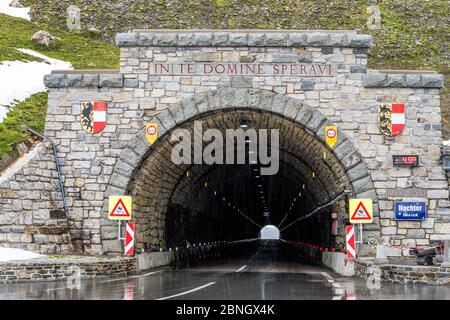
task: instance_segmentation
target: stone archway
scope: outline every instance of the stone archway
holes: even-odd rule
[[[136,194],[136,189],[143,190],[147,188],[146,181],[151,180],[157,182],[151,186],[157,186],[152,195],[137,197],[133,205],[140,212],[136,217],[137,222],[147,226],[142,228],[143,235],[139,235],[137,240],[138,244],[153,241],[163,233],[164,226],[160,224],[156,230],[151,231],[147,224],[159,224],[155,221],[142,222],[143,217],[151,211],[157,211],[152,219],[164,221],[167,209],[176,189],[182,189],[182,178],[187,169],[183,167],[172,165],[166,161],[169,144],[167,138],[172,130],[187,124],[197,119],[215,116],[219,114],[237,112],[247,112],[266,115],[266,119],[277,119],[304,132],[304,137],[309,137],[315,145],[323,144],[325,139],[324,132],[325,126],[332,124],[322,113],[296,99],[269,91],[256,89],[228,89],[205,92],[197,94],[178,103],[161,112],[151,121],[159,124],[159,141],[150,147],[147,141],[144,128],[129,142],[127,147],[123,150],[115,166],[106,193],[106,197],[113,194]],[[367,168],[351,140],[341,131],[336,146],[331,154],[333,159],[328,169],[318,170],[329,173],[323,173],[322,181],[326,181],[326,176],[340,179],[352,189],[354,195],[358,197],[366,197],[374,199],[374,216],[378,216],[377,196]],[[366,238],[376,238],[379,234],[378,217],[376,223],[367,228]],[[155,168],[167,166],[167,170],[154,176],[148,166],[143,166],[145,160]],[[319,150],[311,158],[316,164],[309,163],[307,167],[319,166]],[[330,197],[337,192],[330,187],[326,187],[323,197]],[[300,167],[293,158],[289,160],[294,167]],[[110,225],[110,221],[104,220],[102,228]],[[202,170],[198,170],[198,177],[202,177]],[[105,251],[109,251],[112,246],[104,247]],[[106,201],[102,211],[106,212]],[[163,174],[165,179],[160,179]]]

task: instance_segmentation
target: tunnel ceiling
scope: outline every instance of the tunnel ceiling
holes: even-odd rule
[[[170,142],[170,135],[166,135],[149,154],[135,173],[130,191],[133,196],[137,214],[137,241],[149,242],[153,239],[162,237],[171,244],[176,245],[186,240],[195,242],[221,240],[234,240],[258,236],[259,228],[267,222],[263,216],[265,210],[270,212],[269,222],[277,226],[282,222],[281,228],[287,225],[294,220],[333,198],[345,189],[352,189],[341,165],[335,156],[323,144],[307,131],[296,124],[277,115],[245,109],[210,114],[201,118],[203,130],[213,128],[221,130],[225,137],[225,129],[238,129],[243,119],[248,123],[248,128],[261,129],[279,129],[280,143],[280,164],[278,173],[271,176],[260,175],[260,164],[229,165],[225,164],[213,165],[200,164],[192,165],[175,165],[170,158],[174,142]],[[305,227],[309,233],[316,227],[320,233],[320,226],[312,227],[308,224],[290,229],[289,236],[299,238],[300,229]],[[181,124],[178,128],[187,129],[193,137],[193,120]],[[318,225],[318,219],[307,219]]]

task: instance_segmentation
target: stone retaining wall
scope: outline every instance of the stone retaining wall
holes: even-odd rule
[[[64,213],[55,161],[51,148],[43,143],[39,143],[31,151],[4,172],[0,178],[0,246],[24,249],[44,254],[59,253],[68,253],[72,251],[72,245],[70,233],[70,223]]]
[[[136,258],[124,258],[120,257],[116,258],[75,257],[74,257],[60,259],[54,258],[34,259],[23,262],[16,262],[0,263],[0,283],[30,282],[49,281],[62,281],[79,276],[83,279],[102,278],[106,277],[125,276],[132,274],[136,272]]]
[[[373,275],[373,277],[378,277],[381,281],[390,283],[411,284],[417,284],[450,285],[450,268],[435,266],[402,265],[400,264],[386,264],[376,265],[369,262],[361,261],[355,261],[356,276],[357,275],[366,279]]]

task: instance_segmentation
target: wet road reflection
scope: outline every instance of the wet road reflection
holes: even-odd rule
[[[53,282],[6,284],[0,286],[0,299],[84,299],[99,300],[182,299],[226,300],[231,299],[244,300],[251,299],[261,300],[280,299],[286,300],[373,299],[401,300],[408,299],[450,299],[450,287],[440,286],[408,285],[381,283],[380,289],[369,289],[365,280],[357,277],[343,277],[322,266],[305,262],[284,261],[279,259],[268,258],[264,248],[249,258],[218,262],[204,266],[177,270],[169,267],[149,271],[130,277],[102,280],[80,280],[80,289],[69,289],[66,282]]]

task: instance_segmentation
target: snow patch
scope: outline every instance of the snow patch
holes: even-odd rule
[[[444,142],[443,140],[443,145],[446,146],[450,146],[450,140],[445,140]]]
[[[0,247],[0,262],[5,262],[19,260],[26,260],[44,257],[43,255],[37,254],[36,253],[20,249],[10,248],[6,248]]]
[[[68,62],[51,58],[29,49],[17,49],[23,53],[43,59],[45,62],[39,62],[5,61],[0,63],[0,86],[1,90],[0,101],[0,123],[5,118],[8,110],[5,106],[8,106],[16,100],[20,101],[24,100],[33,94],[47,90],[46,89],[43,81],[44,75],[51,73],[54,70],[71,70],[73,69],[72,65]]]
[[[29,7],[21,8],[10,7],[10,2],[11,4],[12,0],[0,0],[0,13],[3,13],[10,16],[26,19],[26,20],[30,21],[31,19],[29,15],[30,9]]]

